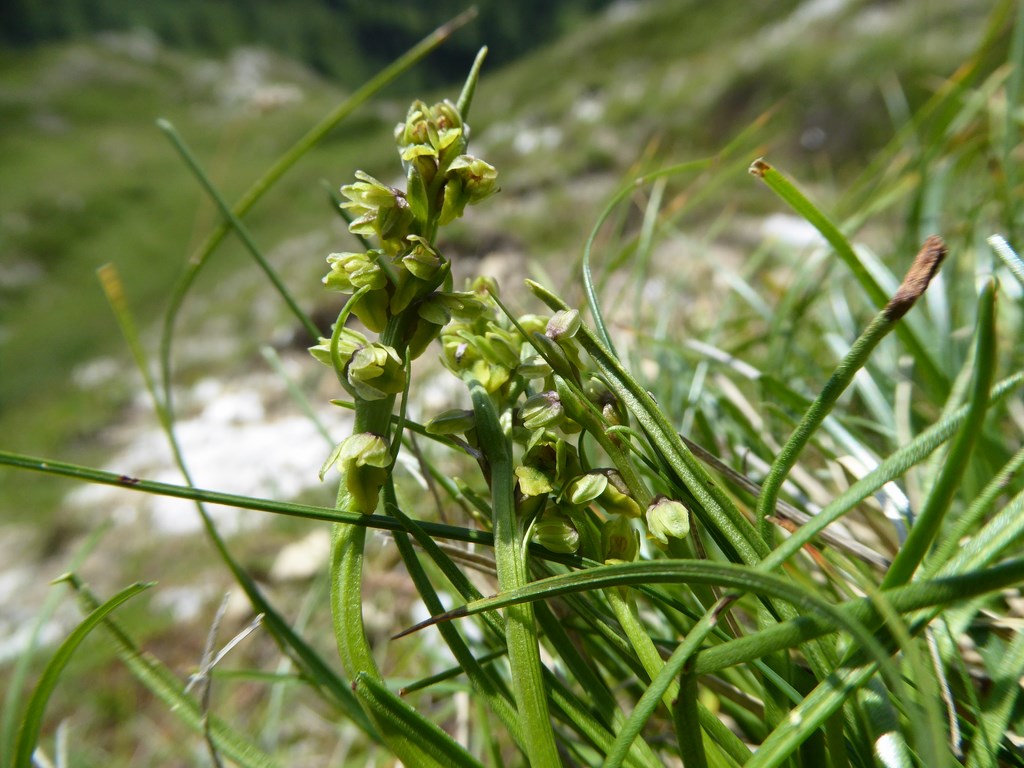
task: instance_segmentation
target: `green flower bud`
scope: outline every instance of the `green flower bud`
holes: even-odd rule
[[[690,528],[688,509],[679,501],[672,500],[664,496],[658,496],[652,502],[646,512],[647,525],[649,534],[663,546],[667,545],[669,537],[680,539],[684,538],[688,535]]]
[[[552,552],[564,554],[573,554],[578,551],[580,544],[580,534],[570,518],[550,505],[532,527],[532,540]]]
[[[341,205],[350,211],[355,218],[349,226],[351,232],[367,237],[377,235],[388,251],[393,253],[399,248],[414,218],[410,205],[401,191],[386,185],[361,171],[356,171],[356,177],[361,180],[353,184],[342,186],[341,193],[349,200]]]
[[[417,235],[408,235],[407,240],[413,243],[413,247],[401,260],[406,269],[415,277],[424,281],[433,281],[439,274],[445,262],[440,255],[429,243],[426,239]]]
[[[368,343],[365,336],[357,331],[344,327],[339,334],[338,348],[339,356],[343,362],[348,360],[357,349]],[[331,338],[320,337],[317,345],[310,347],[309,351],[314,358],[328,366],[333,368],[333,361],[331,355]]]
[[[343,196],[347,198],[349,202],[341,204],[347,208],[353,210],[353,212],[374,210],[381,207],[390,207],[396,205],[396,199],[403,195],[400,191],[381,182],[363,171],[357,170],[354,175],[360,181],[342,186],[340,190]]]
[[[516,368],[519,363],[520,350],[517,336],[503,329],[496,328],[486,332],[483,337],[477,336],[476,341],[486,358],[495,363],[508,368]]]
[[[555,313],[548,322],[545,332],[546,336],[556,342],[560,342],[564,339],[571,339],[578,331],[581,325],[580,315],[578,310],[573,309],[569,310],[561,310]]]
[[[445,177],[444,193],[439,220],[440,224],[444,225],[463,215],[466,206],[477,203],[498,191],[496,181],[497,171],[484,161],[469,155],[461,155],[451,163]]]
[[[461,409],[453,409],[442,412],[430,420],[424,427],[429,434],[440,435],[463,434],[475,428],[475,421],[473,411]]]
[[[352,356],[346,368],[346,378],[356,395],[364,400],[377,400],[402,392],[406,383],[406,371],[402,360],[392,347],[378,343],[372,343],[359,348]]]
[[[633,526],[629,518],[621,515],[615,515],[606,520],[602,526],[601,533],[601,541],[602,559],[604,563],[623,562],[632,562],[636,560],[639,554],[639,534]]]
[[[532,348],[524,345],[521,351],[521,359],[516,371],[519,376],[528,379],[546,378],[552,374],[552,369],[540,355],[534,354]]]
[[[457,109],[451,102],[445,101],[429,107],[421,101],[417,101],[410,107],[405,123],[401,123],[396,127],[395,136],[403,161],[410,162],[423,157],[435,158],[442,167],[465,149],[464,127]]]
[[[330,254],[327,258],[331,270],[323,279],[324,285],[330,289],[350,294],[363,287],[368,287],[372,290],[383,289],[387,284],[387,277],[377,260],[384,255],[380,250],[372,250],[365,253],[355,253],[347,252]]]
[[[565,415],[561,402],[556,392],[548,391],[534,395],[526,400],[521,410],[522,425],[528,429],[541,429],[555,427],[564,421]]]
[[[603,470],[609,482],[602,496],[598,499],[598,503],[610,514],[622,514],[631,517],[641,517],[642,511],[637,503],[629,494],[628,489],[619,473],[613,469]]]
[[[535,333],[542,333],[546,330],[548,322],[548,317],[533,314],[526,314],[518,317],[518,323],[522,326],[526,333],[527,337],[531,337]]]
[[[478,158],[468,155],[459,155],[448,167],[447,179],[458,178],[462,183],[462,190],[469,204],[475,204],[485,199],[498,191],[497,181],[497,171],[493,166]]]

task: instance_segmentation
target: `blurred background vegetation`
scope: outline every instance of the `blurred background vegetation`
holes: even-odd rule
[[[0,43],[20,49],[57,41],[88,39],[99,32],[149,29],[165,46],[206,55],[223,55],[240,46],[262,45],[305,65],[317,73],[348,89],[358,86],[433,29],[467,8],[463,0],[367,2],[363,0],[302,0],[294,2],[224,0],[138,3],[131,0],[60,0],[49,4],[31,0],[8,0],[0,10]],[[533,0],[513,3],[485,0],[477,4],[480,14],[472,29],[466,30],[400,84],[403,91],[462,79],[480,46],[487,44],[493,51],[489,66],[500,66],[555,38],[610,4],[610,0],[566,0],[556,3]]]
[[[941,173],[984,180],[987,150],[972,123],[937,138],[910,117],[956,73],[991,28],[997,30],[964,88],[980,85],[1006,60],[1013,3],[978,0],[784,0],[770,4],[689,0],[480,2],[480,17],[384,94],[348,119],[281,181],[245,221],[294,294],[325,318],[337,311],[320,287],[327,252],[354,247],[328,197],[359,168],[390,181],[398,168],[388,138],[412,95],[431,100],[454,96],[479,45],[491,48],[471,117],[473,150],[500,169],[502,193],[450,230],[446,253],[461,259],[461,275],[484,271],[548,277],[578,299],[570,268],[604,203],[627,175],[715,154],[745,131],[740,160],[703,175],[700,186],[668,186],[670,248],[652,262],[665,281],[663,326],[677,328],[677,341],[699,335],[719,319],[717,296],[750,287],[721,277],[730,264],[773,302],[788,296],[779,313],[805,311],[816,286],[795,297],[784,292],[804,262],[769,268],[769,219],[781,206],[745,175],[748,161],[765,153],[839,218],[871,212],[858,233],[899,274],[924,236],[940,228],[953,249],[976,244],[989,209],[960,181],[926,203],[905,190],[877,199],[863,172],[927,141],[971,150],[937,164],[921,161],[919,181]],[[154,421],[94,272],[103,263],[116,262],[148,347],[154,351],[168,292],[192,250],[219,219],[154,121],[165,116],[184,134],[229,201],[237,198],[267,166],[351,91],[439,23],[465,8],[460,2],[130,2],[126,0],[5,0],[0,15],[0,448],[95,465],[124,460],[125,432]],[[199,280],[181,321],[175,368],[185,416],[203,409],[203,381],[266,371],[258,350],[266,343],[299,361],[296,376],[313,392],[321,375],[291,317],[231,237]],[[111,511],[67,504],[71,483],[0,469],[0,562],[9,562],[0,637],[29,622],[50,578],[64,569],[69,551]],[[195,567],[206,551],[191,539],[149,539],[145,530],[121,528],[90,575],[105,588],[156,575],[169,590],[204,583],[203,600],[218,602],[217,578]],[[211,610],[184,619],[170,603],[145,607],[153,647],[184,669],[195,662]],[[270,528],[237,540],[241,558],[268,579],[279,550],[309,528],[275,519]],[[55,719],[73,713],[101,733],[133,716],[137,703],[106,688],[86,716],[71,698],[55,701]],[[830,349],[802,357],[788,343],[771,351],[780,377],[800,367],[826,372],[832,366]],[[129,678],[103,651],[75,660],[80,685],[99,673]],[[763,319],[741,316],[726,330],[734,352],[754,343]],[[136,734],[126,727],[110,734],[90,759],[129,754]],[[949,231],[935,211],[973,208],[977,226]],[[329,503],[331,489],[285,486],[283,493]],[[639,207],[615,222],[620,234],[638,229]],[[165,737],[152,754],[177,754],[173,737]],[[505,289],[515,303],[522,292],[510,281]]]

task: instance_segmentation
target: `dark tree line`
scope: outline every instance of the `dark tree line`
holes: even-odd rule
[[[246,0],[3,0],[0,4],[0,46],[19,49],[53,41],[88,37],[98,32],[148,28],[168,46],[214,54],[223,53],[238,45],[261,44],[306,63],[319,72],[347,86],[355,86],[441,23],[469,7],[469,0]],[[490,46],[490,65],[501,64],[558,35],[596,10],[609,4],[611,0],[516,0],[476,0],[480,13],[469,29],[463,30],[431,57],[420,71],[420,78],[455,80],[462,77],[480,44]]]

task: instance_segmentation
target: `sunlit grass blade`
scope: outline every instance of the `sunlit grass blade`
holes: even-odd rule
[[[751,167],[751,173],[758,177],[799,215],[815,227],[828,242],[856,279],[875,307],[881,311],[888,303],[889,297],[867,270],[847,239],[827,216],[811,203],[790,180],[775,168],[762,160],[757,160]],[[906,324],[897,326],[896,332],[921,369],[924,381],[933,393],[942,394],[948,389],[948,382],[924,344]]]
[[[0,755],[15,755],[14,740],[18,723],[17,719],[23,708],[17,704],[22,695],[32,662],[41,651],[41,637],[44,626],[51,620],[61,599],[61,593],[56,590],[50,590],[37,616],[25,648],[18,656],[11,669],[3,702],[2,725],[0,732]],[[112,523],[108,522],[97,526],[76,549],[70,558],[68,572],[76,572],[102,539],[111,530]]]
[[[998,256],[1021,285],[1024,286],[1024,261],[1001,235],[991,235],[988,239],[989,245]]]
[[[103,621],[103,627],[121,661],[138,681],[159,700],[167,706],[168,710],[199,736],[208,733],[219,752],[230,759],[247,768],[272,768],[278,764],[256,746],[253,741],[237,733],[218,718],[214,716],[207,719],[200,704],[187,694],[184,686],[174,673],[153,656],[142,651],[113,618],[107,616]],[[91,612],[99,605],[98,600],[77,576],[71,575],[68,582],[75,590],[84,609]]]
[[[951,447],[942,470],[937,477],[924,506],[914,523],[907,538],[881,583],[882,589],[904,583],[909,580],[925,556],[934,539],[951,504],[955,491],[964,472],[978,436],[981,432],[990,400],[990,390],[996,360],[995,339],[995,283],[990,279],[983,289],[978,304],[977,347],[971,396],[964,422]]]
[[[31,768],[33,752],[37,746],[48,700],[56,687],[62,672],[71,660],[80,645],[92,631],[103,623],[104,619],[124,603],[154,585],[152,584],[134,584],[122,590],[101,605],[97,606],[70,634],[60,645],[44,669],[25,709],[16,744],[14,762],[15,768]]]

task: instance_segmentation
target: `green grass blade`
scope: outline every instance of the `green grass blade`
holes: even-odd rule
[[[154,585],[150,583],[130,585],[94,609],[70,634],[61,644],[44,669],[25,709],[15,748],[14,767],[19,768],[32,768],[32,756],[37,746],[48,700],[55,689],[61,674],[87,636],[111,613],[130,599]]]
[[[965,470],[975,443],[981,431],[990,400],[989,394],[996,360],[995,319],[995,281],[989,280],[983,289],[979,300],[975,373],[966,417],[926,501],[907,538],[894,560],[881,584],[883,589],[905,583],[911,579],[937,534]]]
[[[162,118],[157,120],[157,126],[169,139],[184,161],[221,212],[222,216],[235,232],[245,247],[285,302],[297,320],[305,328],[313,343],[318,339],[320,332],[307,313],[301,309],[277,273],[266,259],[248,229],[230,207],[184,140],[168,120]]]
[[[523,587],[528,581],[522,529],[516,517],[516,507],[513,493],[514,479],[511,449],[487,390],[475,378],[468,382],[472,401],[480,447],[489,466],[495,543],[495,556],[500,590],[513,590]],[[536,766],[559,765],[559,759],[550,720],[547,698],[542,671],[534,613],[531,605],[514,606],[505,612],[506,637],[514,697],[521,721],[528,758]]]
[[[674,703],[672,709],[673,720],[678,740],[681,757],[686,768],[707,768],[708,764],[699,722],[698,705],[698,678],[691,667],[684,666],[680,679],[680,694]]]
[[[773,591],[784,599],[794,599],[805,592],[788,580],[739,565],[696,561],[660,561],[629,564],[629,569],[619,565],[602,566],[585,571],[536,581],[513,593],[505,593],[474,602],[405,630],[401,636],[431,624],[500,608],[518,601],[540,600],[610,586],[664,583],[706,583],[743,591]],[[898,614],[970,599],[1011,585],[1024,578],[1024,557],[986,568],[986,561],[963,574],[916,582],[883,593]],[[704,650],[697,658],[696,669],[700,675],[748,662],[766,654],[797,646],[836,629],[836,625],[825,614],[805,613],[799,617]],[[834,607],[848,615],[849,620],[866,626],[880,626],[883,620],[871,600],[859,597]]]
[[[784,541],[765,559],[763,567],[768,568],[778,567],[807,544],[830,523],[840,518],[889,482],[901,476],[910,468],[921,462],[956,433],[962,426],[968,414],[968,407],[964,406],[919,434],[912,442],[891,454],[873,470],[851,486]],[[1024,374],[1018,373],[1001,380],[992,390],[989,401],[992,406],[1006,398],[1024,383]]]
[[[201,500],[196,499],[196,507],[206,534],[220,557],[249,599],[257,613],[264,614],[264,625],[322,693],[326,693],[330,699],[372,738],[375,732],[349,688],[312,648],[290,626],[266,598],[254,580],[232,555]],[[100,270],[100,278],[112,309],[144,381],[176,463],[189,487],[193,483],[174,431],[173,414],[166,400],[160,399],[141,345],[136,325],[125,300],[123,288],[114,268],[110,265]],[[170,488],[156,490],[156,485],[122,475],[112,484],[144,491],[157,492],[169,491],[164,495],[185,495],[172,493]],[[52,462],[36,463],[35,469],[50,471]],[[88,470],[84,473],[94,479],[103,474]]]
[[[831,411],[841,395],[852,382],[854,377],[866,364],[871,354],[884,337],[896,327],[899,320],[911,307],[925,290],[946,255],[945,245],[938,237],[932,237],[924,244],[900,287],[854,343],[821,392],[815,399],[772,464],[758,497],[757,514],[762,538],[769,542],[775,526],[766,518],[774,513],[782,485],[803,449]]]
[[[1024,633],[1018,633],[1014,637],[1009,647],[1001,658],[997,668],[991,675],[994,685],[985,698],[967,763],[967,768],[996,768],[998,764],[998,748],[1009,728],[1015,705],[1020,697],[1020,680],[1024,672]]]
[[[360,700],[373,712],[375,721],[385,724],[385,730],[390,734],[389,747],[408,765],[422,766],[426,768],[482,768],[482,764],[474,758],[439,727],[421,716],[407,703],[392,692],[380,681],[371,674],[364,672],[355,677],[353,687]]]
[[[207,722],[200,704],[187,694],[183,685],[176,675],[154,657],[141,651],[129,636],[113,618],[107,617],[103,622],[104,628],[122,661],[138,681],[143,685],[177,717],[196,734],[204,737],[208,734],[217,750],[225,756],[247,768],[273,768],[278,764],[254,745],[250,740],[236,732],[218,718],[211,716]],[[77,577],[72,576],[69,580],[85,610],[93,611],[99,603],[97,599]]]
[[[829,218],[811,203],[793,183],[775,168],[762,160],[757,160],[751,167],[751,173],[762,179],[769,188],[798,214],[818,230],[851,272],[876,308],[882,310],[890,299],[865,267],[846,238]],[[906,324],[897,327],[897,334],[922,370],[922,378],[933,393],[944,394],[948,388],[948,382],[923,343]]]
[[[583,285],[588,306],[594,320],[597,336],[614,357],[615,349],[606,326],[591,268],[592,251],[599,232],[619,203],[634,193],[637,188],[657,179],[679,174],[703,170],[712,166],[717,158],[706,158],[679,164],[650,173],[635,179],[618,190],[602,211],[592,228],[584,247],[581,265]]]
[[[42,629],[52,617],[58,606],[61,596],[60,591],[52,590],[47,596],[37,616],[26,648],[18,657],[11,669],[3,704],[2,725],[0,732],[0,755],[15,755],[14,741],[18,723],[17,718],[22,708],[18,704],[18,699],[22,695],[32,660],[38,652]],[[69,572],[76,572],[112,526],[109,521],[97,526],[76,549],[70,558]]]

